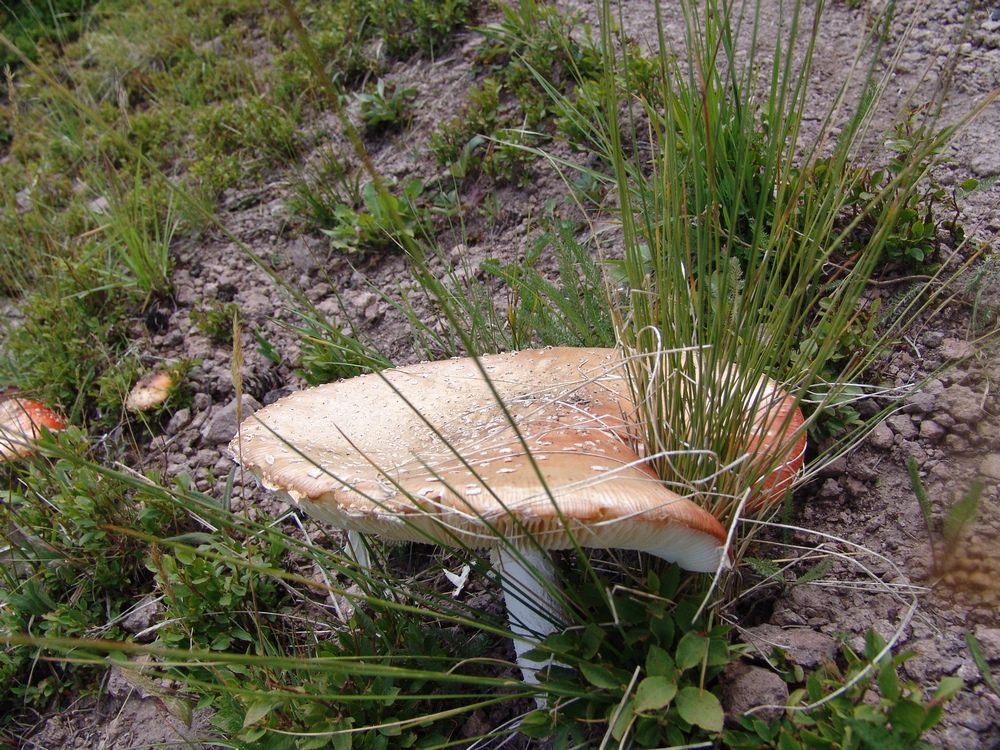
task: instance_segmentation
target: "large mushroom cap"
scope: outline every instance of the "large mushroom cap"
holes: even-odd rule
[[[637,452],[628,375],[618,350],[554,348],[496,355],[426,363],[338,382],[292,394],[248,417],[230,448],[239,462],[272,489],[282,490],[313,515],[344,528],[394,539],[492,547],[500,534],[514,544],[530,539],[546,549],[563,549],[574,545],[644,550],[694,571],[715,572],[723,558],[726,530],[709,512],[661,484]]]

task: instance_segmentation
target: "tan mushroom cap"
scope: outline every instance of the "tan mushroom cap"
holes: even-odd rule
[[[169,397],[175,385],[172,378],[168,373],[160,371],[148,372],[139,379],[126,398],[125,405],[126,410],[133,412],[142,412],[149,411],[165,402]]]
[[[468,358],[421,364],[325,385],[290,395],[248,417],[230,448],[239,461],[269,488],[284,491],[311,514],[343,528],[396,539],[484,547],[495,545],[498,533],[515,544],[529,536],[544,549],[584,546],[645,550],[695,571],[715,571],[722,559],[727,534],[717,519],[698,505],[666,488],[642,462],[629,429],[632,408],[626,371],[617,349],[554,348],[481,357],[488,383],[474,360]],[[497,403],[498,395],[508,414]]]
[[[17,397],[11,397],[0,401],[0,461],[8,461],[30,455],[33,449],[31,445],[41,434],[42,426],[54,432],[64,430],[66,425],[62,417],[52,409],[36,401]]]
[[[625,419],[630,408],[627,383],[619,355],[614,350],[548,349],[482,357],[481,363],[510,415],[505,415],[475,362],[469,358],[422,364],[326,385],[293,394],[249,417],[230,449],[270,488],[284,491],[313,515],[341,527],[400,540],[427,541],[482,547],[493,545],[499,533],[515,544],[529,535],[540,545],[554,550],[579,545],[648,550],[694,570],[715,570],[722,555],[726,532],[710,513],[658,483],[629,444]]]

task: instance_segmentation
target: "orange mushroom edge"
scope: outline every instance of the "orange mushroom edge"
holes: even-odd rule
[[[63,431],[68,426],[63,417],[52,409],[39,402],[21,397],[12,396],[0,401],[0,461],[10,461],[30,455],[33,451],[32,444],[41,436],[43,428],[53,432]]]

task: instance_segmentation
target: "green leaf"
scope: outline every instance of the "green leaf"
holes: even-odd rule
[[[685,634],[681,639],[678,645],[675,657],[678,668],[683,670],[691,668],[701,663],[707,655],[709,644],[708,639],[701,633],[692,631]]]
[[[938,701],[943,702],[952,699],[964,686],[964,682],[961,678],[955,677],[946,677],[942,679],[934,693],[934,701]]]
[[[620,741],[625,735],[632,723],[634,712],[634,701],[629,698],[623,705],[611,729],[611,734],[614,739]],[[613,713],[617,710],[617,706],[612,706],[609,710],[609,718],[615,714]]]
[[[778,740],[778,746],[779,750],[802,750],[803,744],[789,734],[782,734]],[[831,746],[832,744],[826,746]]]
[[[655,645],[649,647],[646,660],[646,673],[650,676],[670,676],[675,672],[676,668],[673,660],[666,650]]]
[[[580,668],[585,678],[593,685],[600,688],[613,689],[621,689],[624,683],[622,680],[618,679],[612,671],[602,666],[588,663],[583,663]]]
[[[809,570],[795,581],[795,585],[802,585],[822,578],[831,569],[833,562],[833,557],[825,557]]]
[[[981,481],[975,480],[962,499],[950,507],[946,513],[942,523],[942,535],[947,547],[951,548],[957,544],[963,532],[975,521],[979,507],[979,501],[985,486]]]
[[[682,719],[693,725],[699,726],[707,730],[715,732],[721,732],[723,727],[724,713],[717,697],[709,691],[692,686],[684,688],[678,692],[675,704]]]
[[[964,636],[971,655],[984,681],[990,689],[1000,697],[1000,687],[993,677],[992,672],[977,640],[969,630],[964,630]]]
[[[894,732],[912,740],[919,738],[924,729],[924,723],[926,716],[926,710],[921,704],[909,699],[902,699],[897,702],[889,712],[889,718]]]
[[[664,648],[670,648],[673,644],[675,633],[675,628],[673,619],[667,612],[653,619],[650,623],[650,629],[656,638],[658,645]]]
[[[708,646],[708,655],[706,664],[709,666],[723,666],[728,664],[732,661],[728,641],[723,638],[714,637],[709,639]]]
[[[552,720],[546,711],[533,711],[523,718],[519,728],[520,733],[528,737],[537,738],[544,738],[549,736],[553,728]]]
[[[279,703],[269,699],[259,699],[254,701],[247,707],[242,727],[246,728],[256,724],[266,717],[269,712]]]
[[[890,701],[895,701],[899,700],[900,694],[900,690],[898,678],[894,664],[890,663],[883,666],[879,671],[877,681],[883,697]]]
[[[642,680],[639,684],[636,691],[635,706],[635,712],[655,711],[667,706],[678,693],[676,682],[665,676],[650,676]]]

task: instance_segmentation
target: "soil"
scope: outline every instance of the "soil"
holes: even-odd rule
[[[752,632],[754,641],[780,641],[806,666],[838,640],[855,646],[869,627],[918,655],[904,664],[905,675],[929,687],[948,674],[963,678],[965,686],[930,739],[952,750],[1000,749],[1000,699],[985,683],[965,644],[966,629],[977,637],[995,673],[1000,674],[1000,454],[1000,351],[975,344],[968,305],[959,298],[905,337],[881,364],[878,378],[889,385],[919,387],[848,456],[820,468],[795,496],[795,524],[805,529],[792,542],[830,550],[836,561],[827,576],[812,584],[793,585],[807,566],[792,566],[782,588],[757,593],[765,607]],[[167,479],[187,472],[200,490],[221,496],[232,462],[224,447],[235,430],[230,347],[214,343],[193,325],[192,312],[211,300],[235,301],[243,315],[244,390],[261,404],[304,384],[293,372],[301,352],[284,324],[293,320],[287,301],[268,277],[220,230],[177,245],[174,300],[157,311],[166,323],[157,333],[136,324],[150,365],[187,359],[202,363],[189,376],[196,394],[190,407],[177,412],[149,442],[142,462],[162,469]],[[407,261],[400,255],[348,256],[332,251],[326,238],[302,225],[287,209],[290,184],[278,180],[259,189],[226,194],[219,211],[222,224],[341,325],[349,318],[396,364],[405,364],[428,356],[414,347],[406,319],[375,291],[394,297],[408,279]],[[958,56],[944,120],[955,121],[1000,84],[1000,22],[990,21],[990,10],[954,0],[899,3],[893,38],[909,34],[904,49],[890,49],[883,62],[894,71],[888,113],[927,102],[952,56]],[[426,148],[430,131],[462,109],[466,91],[475,78],[472,57],[482,38],[469,32],[444,59],[410,61],[396,66],[391,74],[416,88],[419,107],[404,134],[383,137],[367,145],[380,173],[398,178],[436,176]],[[100,701],[42,723],[26,747],[145,747],[161,741],[176,747],[206,736],[205,724],[178,731],[159,699],[122,691],[103,694]],[[532,219],[554,197],[563,211],[572,211],[562,179],[540,161],[527,188],[502,188],[496,195],[500,211],[487,222],[479,211],[471,213],[464,247],[446,237],[442,263],[463,262],[472,273],[486,257],[507,262],[521,256],[537,232]],[[1000,175],[1000,106],[993,104],[955,138],[937,180],[949,186],[975,176],[987,186],[962,200],[962,220],[969,235],[994,247],[1000,226],[999,189],[990,182]],[[815,128],[839,91],[860,35],[867,32],[886,0],[866,0],[862,3],[830,2],[820,26],[807,126]],[[928,531],[905,468],[907,459],[916,461],[940,523],[944,508],[979,478],[985,484],[979,518],[955,552],[946,555]],[[322,133],[306,161],[314,163],[330,144],[347,147],[331,115],[323,113],[307,130]],[[650,6],[632,1],[625,6],[627,31],[641,42],[656,30]],[[664,3],[667,37],[680,40],[683,26],[675,4]],[[776,2],[764,2],[765,28],[777,30],[787,23]],[[259,354],[256,333],[265,337],[282,356],[278,365]],[[280,510],[279,501],[247,486],[254,500]],[[980,309],[996,309],[1000,287],[988,291]],[[872,292],[888,298],[901,290],[888,282]],[[872,398],[860,405],[870,415],[887,402]],[[965,19],[971,18],[968,40],[958,43]],[[125,726],[140,727],[149,734],[122,733]],[[475,188],[462,200],[475,202]]]

